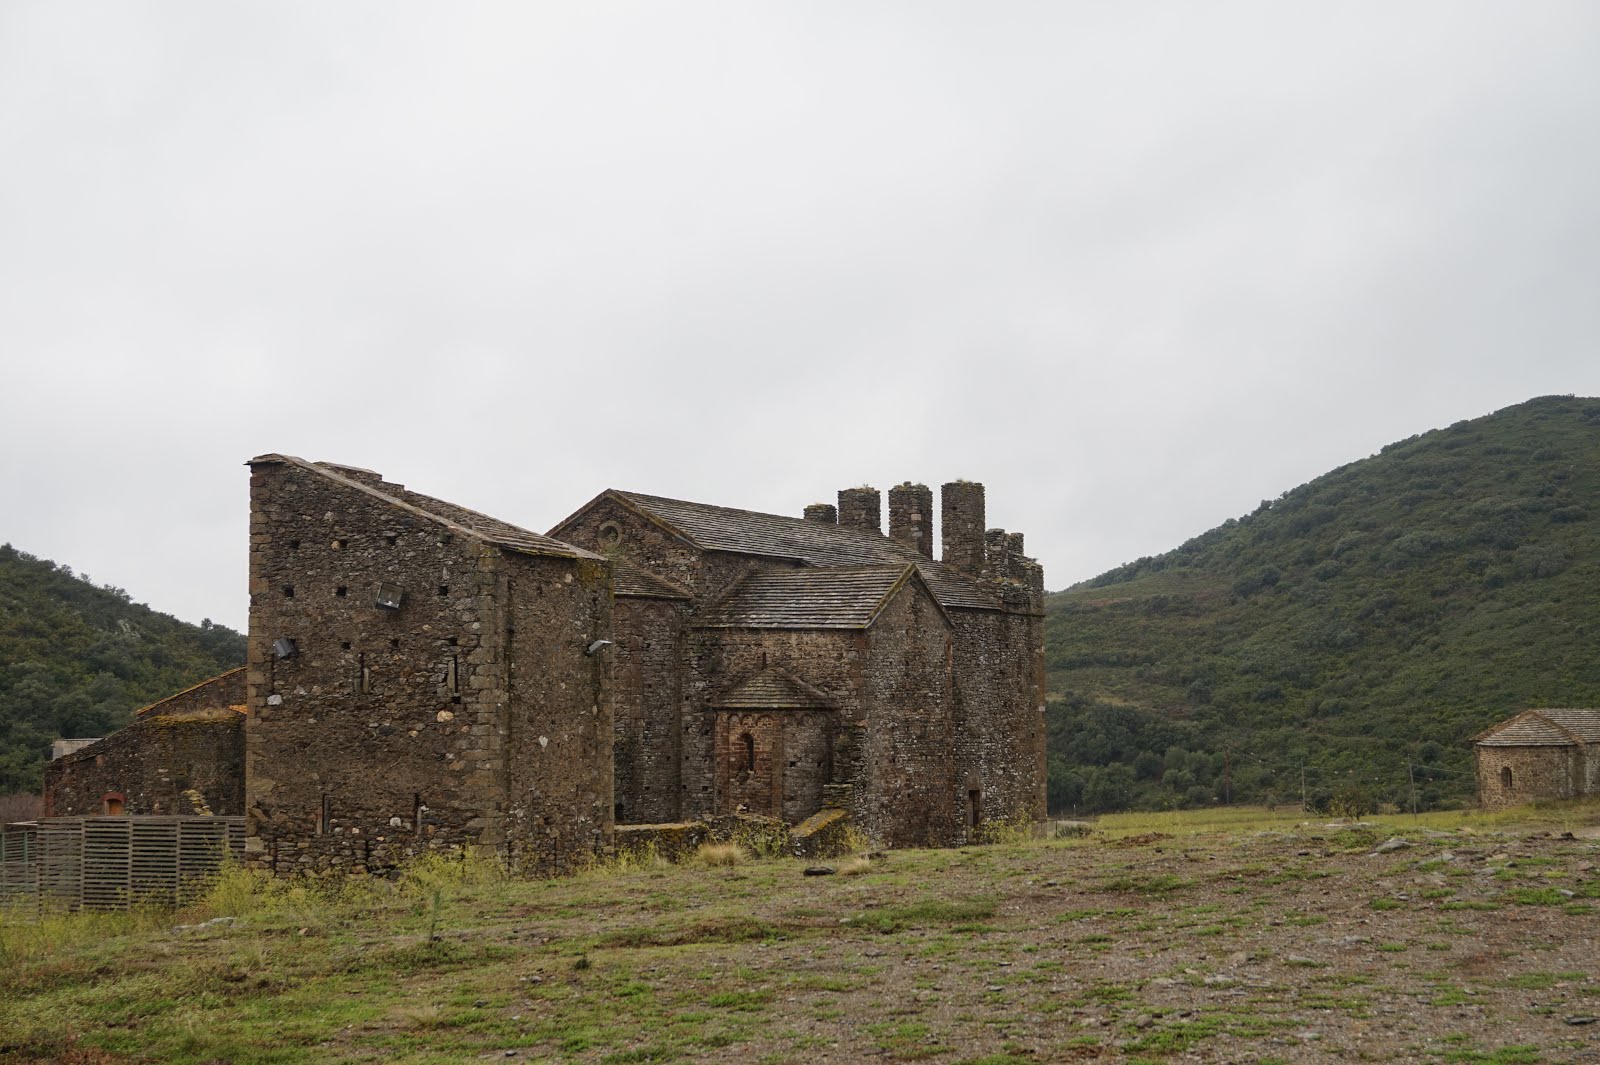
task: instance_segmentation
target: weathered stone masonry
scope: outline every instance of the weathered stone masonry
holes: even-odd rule
[[[267,454],[251,461],[250,640],[246,784],[252,861],[278,871],[382,868],[423,850],[464,848],[503,855],[517,870],[561,872],[609,844],[612,824],[610,657],[586,652],[611,632],[609,569],[599,557],[383,481],[371,472]]]
[[[49,794],[62,812],[102,812],[111,795],[130,812],[245,812],[248,861],[279,873],[383,870],[418,852],[466,850],[497,855],[518,871],[558,874],[613,846],[615,822],[660,823],[754,815],[840,832],[844,816],[882,845],[946,845],[982,838],[987,824],[1044,817],[1042,570],[1023,554],[1022,535],[985,529],[984,487],[965,481],[942,487],[942,560],[934,561],[934,493],[910,482],[890,491],[886,537],[881,493],[870,487],[852,488],[794,518],[614,491],[602,493],[546,537],[406,489],[369,471],[271,454],[251,460],[250,629],[247,671],[165,701],[163,711],[61,763]],[[178,748],[176,736],[213,737],[209,755]]]
[[[943,486],[943,561],[933,562],[933,497],[925,486],[904,483],[889,492],[889,537],[882,534],[882,494],[868,486],[840,491],[837,505],[811,504],[798,519],[616,491],[602,493],[550,534],[609,556],[617,566],[619,669],[616,802],[618,820],[661,822],[748,812],[795,819],[813,812],[824,796],[848,806],[857,824],[890,845],[947,844],[973,839],[990,822],[1044,817],[1042,568],[1023,555],[1022,535],[986,529],[983,485],[957,481]]]
[[[135,723],[46,765],[44,790],[47,816],[99,815],[103,814],[240,816],[244,806],[243,770],[244,752],[245,669],[232,670],[137,711]]]
[[[1487,809],[1499,809],[1545,799],[1563,799],[1600,794],[1600,709],[1542,709],[1525,711],[1474,736],[1479,803]]]

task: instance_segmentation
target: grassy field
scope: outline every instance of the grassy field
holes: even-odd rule
[[[1286,812],[1234,811],[1107,817],[1086,837],[837,860],[835,876],[808,876],[794,859],[610,865],[561,881],[508,881],[487,865],[421,864],[400,881],[277,884],[234,872],[190,910],[26,919],[12,913],[0,927],[0,1059],[8,1061],[234,1063],[353,1061],[727,1062],[929,1061],[958,1065],[1090,1060],[1138,1062],[1384,1060],[1498,1063],[1574,1060],[1599,1050],[1600,840],[1588,838],[1600,809],[1590,804],[1481,817],[1454,813],[1339,826]]]

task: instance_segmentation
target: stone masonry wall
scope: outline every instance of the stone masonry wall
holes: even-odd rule
[[[1483,808],[1492,810],[1527,804],[1537,800],[1574,798],[1583,792],[1596,770],[1587,762],[1577,746],[1501,746],[1477,745],[1476,770],[1479,800]],[[1512,770],[1512,787],[1508,790],[1503,786],[1502,769]]]
[[[955,735],[952,678],[952,632],[943,615],[919,584],[904,585],[868,630],[868,662],[865,674],[866,735],[868,739],[862,783],[854,789],[854,810],[867,834],[881,844],[892,846],[954,845],[963,838],[956,804],[959,787],[954,760]]]
[[[681,818],[702,818],[733,812],[733,806],[719,800],[716,719],[711,703],[740,680],[769,665],[786,671],[838,700],[838,709],[825,711],[836,719],[831,731],[831,779],[853,781],[861,771],[861,735],[865,717],[862,699],[862,679],[867,657],[865,633],[854,630],[789,630],[689,629],[684,636],[686,649],[682,698],[682,737]],[[814,764],[826,758],[798,759],[792,770],[784,763],[785,788],[797,796],[794,809],[803,801],[798,796],[820,795],[824,771]]]
[[[133,815],[184,815],[239,816],[244,810],[244,716],[226,707],[192,709],[173,715],[152,713],[82,750],[47,764],[44,787],[47,816],[99,815],[107,812],[103,800],[108,794],[122,797],[122,813]]]
[[[614,732],[612,674],[615,646],[586,651],[593,641],[612,638],[610,569],[600,561],[521,556],[507,555],[505,662],[509,663],[507,734],[501,761],[509,792],[506,852],[513,871],[545,875],[574,872],[611,845],[614,801],[612,771]]]
[[[832,769],[832,743],[837,714],[824,710],[762,710],[743,709],[716,711],[713,727],[717,804],[721,813],[743,813],[781,819],[792,824],[803,820],[821,808],[823,785],[829,782]]]
[[[554,633],[545,613],[520,618],[514,596],[537,597],[553,573],[531,570],[499,549],[340,479],[289,463],[269,462],[252,467],[249,674],[246,775],[249,860],[280,872],[322,870],[365,871],[429,849],[508,848],[507,817],[516,814],[518,832],[555,831],[530,821],[525,792],[512,799],[508,761],[516,747],[511,731],[531,716],[512,707],[513,639],[530,650],[574,638],[564,621]],[[594,692],[574,690],[558,709],[595,705]],[[402,592],[398,610],[377,604],[384,585]],[[278,639],[294,640],[293,653],[281,658],[273,650]],[[563,581],[579,568],[573,560],[548,560],[565,570]],[[593,776],[595,766],[574,762],[569,772]],[[586,601],[609,597],[589,587]]]
[[[492,604],[496,593],[495,550],[334,479],[289,465],[271,464],[252,470],[250,685],[247,766],[251,851],[276,870],[384,867],[416,852],[497,841],[505,800],[504,783],[479,765],[471,730],[501,730],[500,646],[503,627]],[[377,605],[380,588],[387,583],[402,593],[398,610]],[[294,654],[279,658],[272,647],[277,639],[295,640]]]
[[[1038,820],[1046,816],[1045,752],[1043,718],[1044,689],[1041,618],[1026,614],[955,610],[950,612],[957,631],[954,659],[957,733],[955,751],[957,770],[965,785],[963,818],[970,833],[975,817],[979,825],[1022,818]]]
[[[606,498],[549,534],[563,541],[606,556],[630,559],[649,571],[681,587],[692,595],[702,592],[701,579],[702,551],[611,498]]]
[[[664,823],[678,820],[681,785],[679,772],[681,732],[679,719],[683,613],[686,605],[682,601],[618,596],[614,612],[616,725],[614,747],[615,808],[617,820],[632,823]]]

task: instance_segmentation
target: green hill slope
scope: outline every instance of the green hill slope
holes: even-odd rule
[[[1303,786],[1313,801],[1410,803],[1412,778],[1422,806],[1471,797],[1471,735],[1526,706],[1600,706],[1600,399],[1547,396],[1391,445],[1377,455],[1339,468],[1158,557],[1142,559],[1049,598],[1047,629],[1052,805],[1059,810],[1186,805],[1214,801],[1300,801]]]
[[[36,789],[50,743],[59,736],[101,736],[129,722],[131,711],[245,661],[245,637],[208,621],[197,627],[131,602],[126,592],[112,587],[98,587],[75,576],[69,568],[19,552],[7,544],[0,547],[0,794]]]

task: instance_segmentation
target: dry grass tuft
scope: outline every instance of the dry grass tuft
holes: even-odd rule
[[[733,867],[745,861],[749,855],[738,843],[728,843],[707,843],[700,846],[697,852],[697,860],[709,867]]]
[[[837,867],[837,874],[846,876],[857,875],[872,871],[873,862],[864,855],[855,855],[840,862]]]

